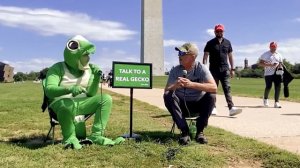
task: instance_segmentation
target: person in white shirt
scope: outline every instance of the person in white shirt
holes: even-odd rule
[[[264,68],[265,88],[263,100],[264,106],[267,107],[269,106],[268,97],[269,97],[269,93],[272,87],[272,83],[274,83],[275,91],[274,100],[275,98],[274,108],[281,108],[281,105],[279,104],[279,100],[281,85],[282,74],[277,74],[275,73],[278,67],[282,66],[283,59],[280,53],[277,52],[277,43],[273,41],[274,42],[271,42],[269,46],[270,50],[262,54],[259,59],[259,65],[263,67],[265,67]]]

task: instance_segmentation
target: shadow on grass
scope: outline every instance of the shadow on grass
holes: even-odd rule
[[[147,142],[154,143],[165,146],[167,147],[165,151],[163,153],[163,157],[168,161],[174,160],[175,159],[177,154],[180,153],[182,153],[183,150],[182,149],[183,146],[179,145],[173,145],[175,144],[173,143],[178,144],[178,142],[179,134],[173,134],[168,131],[143,131],[139,132],[136,132],[142,136],[142,141]]]
[[[171,115],[169,114],[163,114],[165,115],[160,115],[152,116],[152,118],[160,118],[171,117]]]
[[[18,146],[23,147],[30,149],[37,149],[45,147],[49,145],[57,144],[61,143],[61,141],[55,140],[56,141],[48,140],[48,139],[45,141],[46,136],[44,135],[32,135],[30,136],[25,136],[14,138],[9,139],[9,141],[3,141],[1,142],[12,144],[14,144]]]
[[[293,116],[300,116],[300,113],[291,113],[287,114],[282,114],[280,115]]]
[[[165,145],[166,144],[168,144],[172,143],[177,142],[178,138],[179,138],[179,134],[173,134],[168,131],[141,131],[136,133],[142,136],[142,141],[148,142],[152,142]]]
[[[247,108],[269,108],[271,107],[266,107],[262,105],[256,105],[250,106],[252,105],[244,106],[239,105],[241,106],[236,106],[234,107]],[[272,108],[273,108],[273,107],[272,106]]]
[[[223,115],[212,115],[209,117],[215,117],[228,118],[233,119],[237,118],[237,116],[233,116]]]

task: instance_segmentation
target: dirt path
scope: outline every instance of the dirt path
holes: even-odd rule
[[[241,136],[253,138],[266,143],[271,144],[294,153],[300,154],[300,103],[296,103],[284,101],[281,101],[282,108],[273,108],[273,101],[269,102],[272,107],[266,108],[262,106],[262,100],[255,98],[237,97],[233,97],[233,100],[236,106],[243,109],[243,113],[233,117],[229,117],[229,114],[224,95],[217,95],[217,104],[218,116],[212,116],[209,121],[209,125],[221,128],[239,135]],[[133,89],[133,98],[143,101],[160,108],[166,110],[164,104],[162,95],[163,93],[163,89],[152,89]],[[130,89],[112,88],[108,88],[107,86],[103,86],[103,88],[108,90],[128,96],[130,95]]]

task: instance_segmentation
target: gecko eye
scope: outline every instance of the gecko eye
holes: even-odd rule
[[[76,50],[80,48],[79,42],[74,40],[70,40],[67,44],[67,48],[72,51]]]

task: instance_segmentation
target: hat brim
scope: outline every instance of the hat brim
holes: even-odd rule
[[[185,52],[189,52],[183,47],[175,47],[175,50],[178,51]]]
[[[223,31],[225,30],[221,28],[217,28],[217,29],[214,30],[216,31]]]

